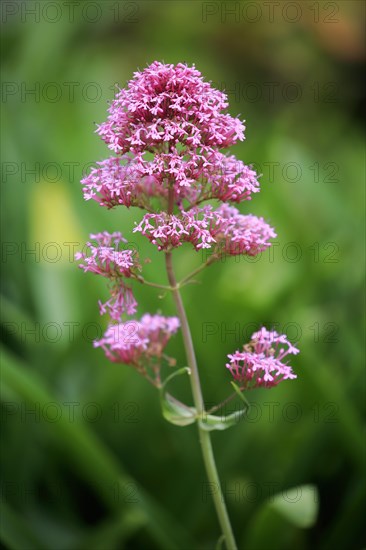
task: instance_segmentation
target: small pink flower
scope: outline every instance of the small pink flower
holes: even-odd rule
[[[285,335],[280,335],[274,331],[269,331],[263,327],[257,332],[253,334],[251,342],[243,347],[243,351],[237,351],[233,354],[228,355],[230,362],[225,365],[230,371],[234,378],[243,389],[253,389],[259,387],[264,387],[269,388],[277,385],[284,380],[297,378],[290,366],[282,362],[287,355],[296,355],[300,351],[290,343]]]

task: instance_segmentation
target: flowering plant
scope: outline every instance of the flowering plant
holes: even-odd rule
[[[75,255],[82,269],[105,277],[110,283],[110,299],[99,305],[101,314],[109,313],[111,321],[103,337],[93,345],[102,348],[110,361],[131,365],[160,391],[163,414],[168,421],[181,426],[197,423],[203,457],[209,481],[220,487],[209,431],[226,429],[241,418],[248,409],[242,391],[258,387],[272,388],[283,380],[297,378],[290,366],[283,361],[286,356],[299,353],[284,336],[262,328],[252,336],[251,342],[228,356],[227,368],[233,377],[234,396],[239,395],[245,404],[241,411],[227,416],[212,415],[222,404],[207,412],[205,408],[191,334],[180,291],[200,271],[225,256],[245,255],[254,256],[270,247],[270,239],[276,236],[272,227],[260,217],[242,214],[230,204],[247,201],[260,190],[256,172],[235,158],[220,151],[244,139],[244,123],[225,112],[228,104],[226,95],[212,87],[195,68],[184,64],[170,65],[155,62],[141,72],[136,72],[126,89],[119,90],[110,107],[107,121],[96,130],[115,155],[101,162],[82,180],[85,199],[95,201],[106,208],[134,206],[147,211],[133,229],[148,239],[165,257],[168,285],[146,281],[141,274],[141,264],[136,251],[125,248],[126,241],[120,232],[91,235],[85,249]],[[178,317],[144,314],[140,321],[127,319],[138,311],[132,283],[145,284],[171,292],[175,301]],[[208,248],[208,259],[177,283],[172,260],[173,250],[189,242],[196,251]],[[175,361],[164,353],[167,343],[181,326],[188,364],[162,381],[162,364],[175,365]],[[195,407],[187,406],[168,393],[166,387],[172,377],[188,372]],[[218,490],[213,496],[226,547],[232,550],[236,545],[225,503]],[[216,208],[203,202],[214,200],[222,203]]]

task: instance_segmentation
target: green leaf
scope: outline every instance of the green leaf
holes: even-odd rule
[[[312,527],[315,523],[317,518],[319,506],[319,500],[317,488],[313,485],[303,485],[284,491],[279,494],[277,494],[269,504],[270,507],[278,512],[294,525],[301,528],[307,528]]]
[[[160,390],[160,394],[162,413],[165,419],[174,425],[185,426],[195,423],[197,416],[196,409],[188,406],[181,402],[165,391],[166,384],[177,376],[185,374],[190,374],[190,370],[187,366],[176,371],[165,380]]]
[[[237,424],[243,417],[247,412],[247,408],[234,412],[226,416],[225,415],[219,416],[206,414],[200,421],[200,425],[203,429],[207,431],[220,430],[220,431],[225,430]]]
[[[221,414],[221,416],[208,414],[204,413],[205,415],[200,422],[201,427],[207,431],[218,430],[225,430],[238,423],[250,409],[250,405],[249,403],[240,389],[234,382],[231,382],[233,388],[245,405],[245,408],[241,409],[230,414],[226,416]]]
[[[175,425],[182,426],[186,426],[195,423],[196,419],[196,409],[185,405],[180,402],[173,397],[169,394],[163,393],[161,397],[162,412],[165,419],[171,423]]]

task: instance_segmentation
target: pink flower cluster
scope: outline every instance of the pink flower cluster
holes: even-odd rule
[[[123,205],[127,207],[134,206],[146,209],[151,209],[150,199],[155,196],[165,196],[167,192],[161,185],[157,184],[156,179],[152,176],[139,169],[138,164],[125,155],[124,157],[112,157],[97,163],[98,167],[92,169],[90,173],[82,180],[84,196],[85,200],[93,199],[101,205],[110,208],[119,205]]]
[[[217,244],[217,254],[219,251],[223,255],[236,255],[245,254],[250,256],[254,256],[271,246],[270,239],[274,238],[277,236],[274,230],[263,218],[252,215],[243,215],[235,208],[224,203],[214,212],[215,216],[215,224],[212,229],[211,233]]]
[[[131,277],[138,266],[138,264],[135,258],[136,252],[132,250],[118,250],[119,244],[127,242],[120,232],[115,232],[111,234],[107,232],[96,234],[91,234],[90,239],[96,243],[90,241],[86,243],[86,251],[82,252],[78,252],[74,255],[76,260],[82,260],[82,263],[78,265],[86,272],[88,271],[111,278],[121,275],[125,277]]]
[[[260,191],[256,172],[231,155],[227,156],[219,151],[244,139],[244,127],[241,121],[224,112],[228,105],[227,96],[204,81],[198,70],[183,64],[173,65],[155,62],[143,71],[136,73],[125,89],[119,90],[109,109],[108,120],[96,130],[112,151],[119,155],[98,163],[82,181],[85,199],[95,199],[101,205],[109,208],[120,205],[141,207],[152,211],[150,197],[158,197],[160,210],[167,210],[167,194],[170,187],[174,187],[174,203],[182,211],[185,202],[189,207],[210,199],[237,202],[251,199],[251,194]]]
[[[293,372],[291,366],[283,363],[283,359],[288,355],[296,355],[300,351],[290,343],[285,335],[280,335],[275,331],[269,331],[263,327],[257,332],[253,334],[251,342],[243,347],[243,351],[237,351],[233,354],[227,356],[231,360],[226,366],[231,372],[235,380],[239,382],[240,387],[244,389],[253,389],[259,387],[264,387],[269,388],[278,385],[282,380],[298,378]]]
[[[120,281],[114,284],[110,290],[110,299],[103,303],[100,299],[98,303],[101,316],[102,314],[108,314],[114,321],[119,321],[124,313],[128,315],[132,315],[136,313],[138,304],[135,299],[131,288],[127,286],[124,282]]]
[[[161,250],[169,250],[172,248],[181,246],[185,242],[191,242],[197,251],[202,248],[210,248],[214,240],[210,233],[209,226],[213,216],[212,210],[210,206],[201,208],[193,208],[187,212],[182,212],[180,216],[175,215],[171,215],[164,212],[159,214],[146,214],[140,223],[135,227],[134,232],[139,231]]]
[[[111,281],[111,298],[105,303],[99,302],[100,313],[103,314],[108,312],[113,320],[119,320],[124,312],[130,315],[136,313],[137,303],[133,296],[132,289],[125,284],[125,278],[135,278],[140,268],[135,250],[118,250],[119,244],[128,242],[124,238],[121,233],[117,232],[110,234],[107,231],[102,233],[89,235],[92,241],[86,243],[86,251],[75,253],[75,259],[82,262],[78,266],[86,272],[89,271],[107,278]]]
[[[210,205],[200,208],[196,207],[178,216],[165,213],[155,214],[146,214],[140,223],[135,227],[134,231],[140,232],[161,250],[168,250],[172,248],[181,246],[184,242],[190,242],[197,251],[203,248],[212,248],[214,254],[219,256],[245,254],[253,256],[270,246],[269,239],[277,237],[274,230],[261,218],[251,215],[243,215],[235,208],[224,203],[214,211]]]
[[[239,203],[245,200],[251,200],[251,193],[256,193],[260,190],[256,172],[232,155],[227,156],[215,150],[212,154],[199,177],[203,184],[201,195],[201,199],[217,199],[225,202],[227,201]]]
[[[128,207],[134,206],[149,210],[152,209],[151,198],[156,197],[160,199],[160,205],[166,209],[168,189],[167,181],[174,181],[175,201],[182,211],[183,201],[187,201],[188,206],[196,205],[206,200],[215,199],[239,203],[245,200],[250,200],[252,193],[259,193],[259,185],[256,172],[233,156],[227,156],[218,151],[211,150],[208,156],[193,151],[189,152],[189,159],[186,152],[181,154],[167,153],[156,153],[153,160],[146,160],[141,153],[137,153],[133,158],[126,154],[119,157],[111,157],[98,163],[82,181],[85,200],[93,199],[101,205],[110,208],[120,205]]]
[[[155,62],[141,72],[136,72],[126,88],[119,91],[110,107],[108,121],[98,127],[98,132],[111,149],[119,154],[129,152],[136,153],[158,148],[165,149],[168,144],[170,149],[178,145],[194,149],[202,146],[218,148],[227,147],[244,138],[244,127],[240,120],[222,112],[229,106],[225,94],[211,87],[210,83],[204,81],[199,71],[184,64],[173,65]]]
[[[107,357],[111,361],[133,365],[140,369],[152,365],[155,369],[156,364],[161,359],[164,350],[172,335],[176,333],[180,325],[179,319],[175,317],[166,317],[159,315],[154,315],[144,314],[140,321],[134,320],[130,320],[124,323],[110,325],[106,331],[102,339],[93,343],[95,347],[101,347],[104,351]]]

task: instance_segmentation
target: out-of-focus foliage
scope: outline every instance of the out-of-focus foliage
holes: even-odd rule
[[[240,210],[262,215],[276,227],[278,238],[271,254],[266,253],[257,261],[233,260],[214,265],[183,291],[193,333],[206,401],[211,407],[231,393],[230,377],[224,366],[227,355],[247,340],[260,322],[286,332],[302,351],[293,363],[299,378],[270,391],[258,390],[247,395],[252,407],[248,418],[229,430],[212,434],[218,465],[240,549],[362,548],[363,462],[363,317],[361,295],[364,270],[362,236],[363,174],[362,89],[361,67],[365,54],[362,34],[363,2],[281,2],[269,13],[268,2],[188,2],[89,2],[75,3],[37,2],[3,2],[2,207],[2,328],[3,352],[2,541],[7,548],[16,549],[213,548],[219,531],[201,460],[195,426],[175,427],[162,418],[158,394],[128,367],[111,364],[91,344],[106,324],[98,315],[97,300],[107,293],[102,281],[77,269],[71,257],[93,231],[120,230],[152,261],[143,268],[148,279],[166,283],[161,255],[131,231],[142,211],[121,209],[107,210],[83,201],[79,181],[87,164],[107,157],[109,150],[94,133],[93,122],[105,121],[107,101],[112,99],[114,82],[122,86],[135,70],[154,60],[194,63],[204,76],[229,93],[230,111],[247,119],[247,140],[232,150],[239,158],[258,167],[263,191]],[[174,313],[170,296],[142,286],[136,289],[140,311]],[[201,257],[184,246],[176,255],[176,269],[182,276],[198,265]],[[177,367],[186,366],[180,335],[170,344],[169,354],[177,357]],[[190,401],[183,377],[173,385],[181,398]]]

